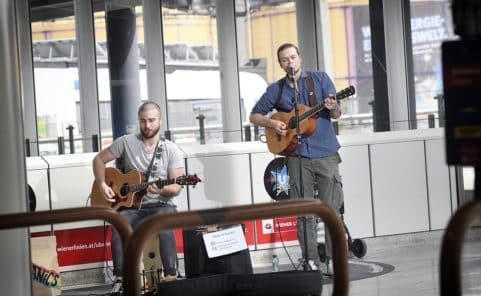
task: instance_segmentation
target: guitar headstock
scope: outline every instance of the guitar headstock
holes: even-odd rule
[[[193,175],[183,175],[176,178],[176,184],[181,185],[193,185],[195,186],[198,182],[202,182],[202,180],[195,174]]]
[[[347,97],[351,96],[355,94],[355,87],[351,85],[350,86],[336,93],[336,98],[337,100],[341,100]]]

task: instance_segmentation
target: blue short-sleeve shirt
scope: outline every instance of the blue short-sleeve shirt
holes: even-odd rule
[[[328,110],[321,110],[317,119],[315,132],[310,136],[302,138],[301,145],[292,154],[310,158],[317,158],[330,156],[336,153],[340,146],[335,133]],[[295,89],[288,84],[287,77],[285,77],[267,87],[266,91],[252,109],[251,113],[259,113],[265,116],[274,109],[283,112],[290,112],[294,107],[294,103]],[[336,91],[333,83],[327,74],[321,71],[311,72],[314,86],[314,90],[317,98],[317,103],[321,103],[323,100],[331,95],[335,95]],[[310,103],[306,81],[307,81],[307,73],[303,71],[298,81],[299,85],[299,95],[297,101],[298,103],[310,106]]]

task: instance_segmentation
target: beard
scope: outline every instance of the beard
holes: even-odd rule
[[[144,139],[150,139],[157,135],[159,133],[160,127],[155,128],[157,129],[151,130],[141,130],[141,134]]]

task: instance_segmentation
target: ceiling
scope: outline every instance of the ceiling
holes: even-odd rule
[[[74,0],[29,0],[31,7],[31,22],[45,21],[54,19],[74,16]],[[215,15],[216,0],[160,0],[163,8],[172,8],[191,12],[195,14],[208,15]],[[249,9],[252,11],[256,10],[263,5],[278,5],[287,2],[291,2],[294,0],[235,0],[235,9],[237,15],[245,15],[246,11],[247,1],[249,4]],[[142,5],[142,0],[91,0],[93,5],[93,9],[95,12],[100,11],[105,11],[106,3],[113,3],[117,6],[123,7],[121,6],[129,7]]]
[[[31,22],[44,21],[54,19],[74,16],[74,0],[29,0],[31,7]],[[211,12],[213,7],[215,7],[215,0],[158,0],[161,1],[162,7],[174,8],[182,10],[192,10],[199,14],[205,14]],[[142,5],[142,0],[92,0],[93,8],[95,12],[100,11],[104,11],[107,3],[113,3],[117,6],[123,7],[121,6],[129,7]]]

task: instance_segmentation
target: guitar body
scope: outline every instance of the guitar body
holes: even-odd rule
[[[274,113],[271,117],[271,119],[282,121],[288,126],[286,136],[281,136],[276,133],[274,129],[265,126],[265,133],[268,150],[274,154],[286,156],[292,153],[296,148],[298,140],[297,138],[296,127],[297,123],[293,121],[296,117],[296,113],[294,110],[290,112],[280,112]],[[304,137],[312,135],[316,128],[316,119],[315,115],[324,109],[325,109],[324,102],[322,102],[312,107],[300,104],[298,105],[299,133]],[[355,90],[354,86],[350,86],[340,91],[334,96],[336,100],[341,100],[354,94]]]
[[[139,209],[141,205],[141,199],[145,194],[148,186],[155,184],[159,189],[170,184],[177,184],[182,186],[187,185],[195,185],[202,180],[196,176],[198,175],[183,175],[172,179],[162,180],[155,180],[148,182],[143,182],[143,177],[141,173],[135,170],[132,170],[125,174],[115,168],[105,168],[105,183],[112,188],[115,193],[115,202],[109,202],[105,200],[101,191],[96,181],[93,184],[90,198],[92,206],[104,206],[116,209],[125,208],[135,208]]]
[[[105,181],[112,189],[116,195],[115,197],[116,201],[111,203],[104,199],[103,195],[96,181],[95,180],[92,187],[91,196],[91,206],[103,206],[110,207],[116,209],[123,207],[129,207],[140,208],[140,200],[136,196],[137,192],[127,192],[123,194],[121,192],[121,186],[128,184],[140,184],[142,181],[142,176],[140,172],[133,170],[125,174],[124,174],[119,170],[115,168],[105,168]]]
[[[296,128],[288,128],[286,136],[278,135],[274,129],[266,126],[265,131],[266,138],[267,140],[268,150],[274,154],[286,156],[292,153],[296,149],[297,143]],[[301,121],[299,126],[300,134],[305,137],[313,134],[316,128],[316,117],[312,117]],[[283,122],[287,125],[290,119],[295,117],[295,112],[294,110],[290,112],[277,112],[272,115],[270,119],[278,120]],[[311,109],[310,107],[305,105],[298,104],[299,114],[303,114]]]

